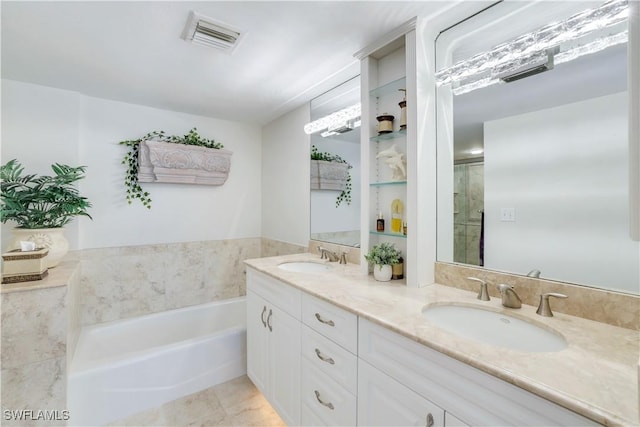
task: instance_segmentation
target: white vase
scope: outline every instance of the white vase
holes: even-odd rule
[[[35,243],[37,248],[46,248],[49,250],[48,254],[45,258],[45,263],[48,268],[55,267],[68,252],[69,248],[69,244],[64,234],[64,228],[25,229],[21,228],[13,228],[13,240],[10,245],[10,250],[20,248],[20,241],[30,241]]]
[[[373,269],[374,277],[377,281],[379,281],[386,282],[391,280],[392,274],[392,266],[390,265],[374,265]]]

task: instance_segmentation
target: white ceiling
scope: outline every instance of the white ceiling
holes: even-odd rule
[[[2,78],[61,88],[93,96],[201,115],[253,123],[264,124],[297,107],[359,72],[359,65],[353,57],[354,53],[414,16],[427,16],[452,5],[447,1],[359,1],[355,2],[275,1],[121,2],[74,1],[70,2],[47,1],[39,2],[2,1]],[[232,55],[183,41],[180,37],[191,10],[244,30],[244,36]]]

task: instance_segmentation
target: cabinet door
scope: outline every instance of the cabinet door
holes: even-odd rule
[[[362,360],[360,360],[358,366],[358,425],[367,426],[415,426],[438,427],[444,426],[444,410],[434,404]]]
[[[266,320],[268,313],[268,303],[258,295],[252,292],[247,292],[247,375],[261,392],[266,395],[268,394],[267,384],[268,354],[269,349],[268,342],[268,330],[266,326]]]
[[[286,424],[291,426],[300,425],[300,374],[301,326],[300,321],[273,306],[267,308],[267,329],[269,333],[269,400]]]
[[[470,427],[469,425],[465,423],[461,420],[454,416],[450,413],[446,411],[445,412],[445,427]]]

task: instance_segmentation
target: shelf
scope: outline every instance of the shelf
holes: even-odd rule
[[[407,238],[407,236],[401,233],[388,232],[384,232],[370,231],[370,234],[373,235],[383,236],[401,238]]]
[[[378,182],[374,182],[370,183],[371,188],[372,187],[389,186],[393,186],[406,185],[407,183],[406,179],[401,181],[392,181]]]
[[[386,84],[382,86],[376,88],[370,91],[370,96],[375,98],[379,97],[396,92],[400,89],[406,89],[406,77],[404,77]]]
[[[370,141],[372,142],[376,142],[395,139],[405,137],[407,132],[406,129],[402,129],[404,130],[400,130],[389,133],[386,133],[370,137]]]

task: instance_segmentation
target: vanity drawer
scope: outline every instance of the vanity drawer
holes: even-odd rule
[[[306,325],[328,338],[342,346],[353,354],[357,354],[357,328],[358,320],[355,314],[348,312],[329,303],[321,300],[308,294],[304,293],[302,296],[302,320]]]
[[[303,326],[302,343],[302,355],[309,363],[313,365],[325,374],[337,382],[351,393],[355,394],[357,390],[357,357],[334,342],[324,337],[306,326]]]
[[[299,320],[300,318],[301,291],[274,278],[248,267],[246,277],[247,289],[261,296],[266,300],[284,311]]]
[[[356,397],[335,381],[327,376],[307,360],[303,358],[302,363],[301,401],[303,410],[302,419],[313,424],[322,419],[324,425],[345,426],[356,426],[357,403]],[[304,414],[304,411],[311,411],[314,415]]]

